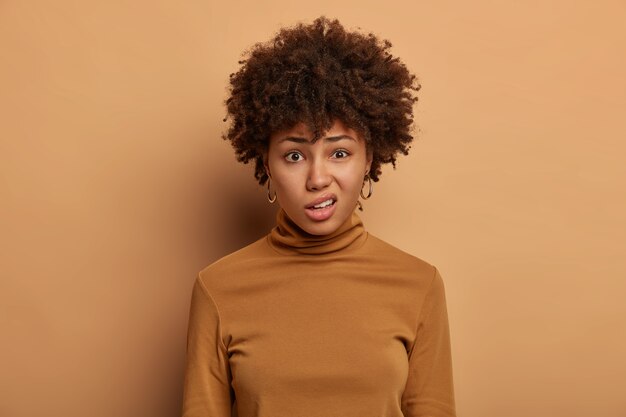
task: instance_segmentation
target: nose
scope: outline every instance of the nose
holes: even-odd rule
[[[308,190],[313,191],[317,191],[326,188],[332,181],[332,176],[328,170],[325,164],[323,159],[320,158],[313,161],[310,166],[306,185]]]

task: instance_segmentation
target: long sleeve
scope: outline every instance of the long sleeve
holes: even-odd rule
[[[405,390],[402,397],[402,411],[406,417],[456,417],[454,393],[450,337],[444,284],[439,272],[435,267],[434,276],[420,312],[415,341],[409,353],[409,372]]]
[[[189,317],[187,340],[187,352],[185,372],[182,417],[230,417],[233,400],[230,384],[230,371],[227,352],[221,337],[221,324],[217,305],[198,276],[193,287]]]

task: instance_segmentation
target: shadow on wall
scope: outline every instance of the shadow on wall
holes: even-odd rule
[[[227,165],[225,170],[218,167],[212,169],[213,173],[209,173],[210,178],[205,196],[205,206],[211,217],[208,230],[209,238],[214,249],[212,253],[216,260],[237,250],[259,239],[268,233],[275,224],[275,216],[279,207],[278,202],[271,204],[266,197],[267,188],[258,184],[252,173],[252,162],[246,165],[236,162],[235,166]]]

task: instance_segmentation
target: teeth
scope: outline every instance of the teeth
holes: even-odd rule
[[[322,208],[331,205],[333,202],[333,200],[331,199],[328,200],[323,202],[317,205],[313,206],[315,208]]]

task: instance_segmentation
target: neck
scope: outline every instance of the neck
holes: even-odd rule
[[[359,247],[366,241],[368,233],[365,230],[363,223],[358,214],[354,211],[347,218],[334,232],[326,235],[313,235],[300,228],[286,213],[281,207],[276,215],[276,225],[270,232],[268,236],[268,243],[278,252],[287,255],[305,254],[306,255],[322,255],[334,253],[341,251],[350,251]]]

